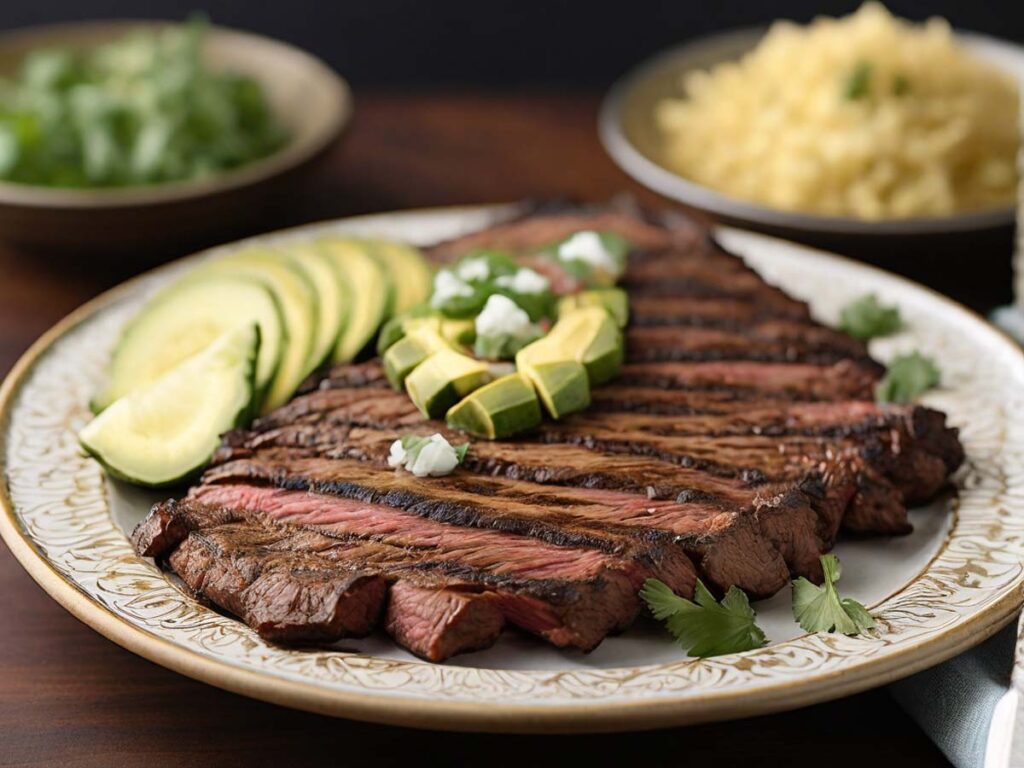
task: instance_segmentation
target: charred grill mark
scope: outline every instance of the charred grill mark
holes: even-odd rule
[[[627,347],[626,361],[638,363],[655,362],[704,362],[745,361],[779,363],[800,362],[818,364],[830,364],[845,360],[853,360],[858,364],[866,367],[872,365],[873,361],[867,356],[852,358],[844,351],[825,346],[817,348],[796,344],[762,342],[760,346],[743,348],[735,347],[692,349],[665,346],[659,347]]]
[[[525,578],[507,573],[490,572],[449,558],[429,547],[418,547],[404,543],[400,547],[378,539],[371,534],[340,533],[322,525],[304,525],[299,527],[267,519],[261,510],[233,507],[230,521],[220,519],[204,520],[202,516],[183,515],[180,510],[195,502],[171,502],[156,506],[181,521],[187,532],[182,541],[197,534],[203,535],[203,546],[218,554],[224,551],[223,540],[210,537],[209,531],[231,532],[244,531],[246,544],[232,547],[240,554],[250,551],[280,554],[319,555],[318,559],[306,559],[308,568],[329,567],[333,564],[343,563],[357,571],[378,572],[384,564],[390,569],[384,573],[401,574],[401,569],[424,573],[431,573],[475,583],[529,590],[539,595],[566,596],[578,588],[566,578]],[[619,567],[627,566],[629,561],[609,561]],[[601,585],[601,575],[588,579],[593,583]]]
[[[285,467],[245,462],[239,465],[228,465],[207,474],[203,482],[212,483],[231,482],[238,479],[267,483],[275,487],[333,495],[370,504],[377,504],[402,510],[439,522],[457,526],[488,528],[506,533],[534,537],[558,546],[585,547],[619,555],[630,548],[630,540],[647,541],[668,538],[664,532],[644,531],[637,537],[635,529],[610,524],[601,531],[580,530],[578,519],[555,512],[545,512],[544,516],[526,517],[490,513],[482,507],[441,498],[434,498],[402,489],[374,488],[348,480],[316,477],[297,472],[290,472]]]

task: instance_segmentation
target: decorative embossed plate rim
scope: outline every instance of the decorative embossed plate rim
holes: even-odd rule
[[[880,629],[868,637],[806,635],[745,654],[638,667],[552,671],[498,670],[434,665],[335,650],[291,651],[266,645],[244,625],[203,608],[177,592],[152,564],[136,557],[110,516],[104,483],[96,465],[78,454],[73,432],[87,417],[85,399],[100,372],[111,335],[147,292],[184,267],[188,259],[169,265],[111,290],[65,318],[27,351],[0,388],[0,458],[5,472],[0,494],[0,533],[29,574],[66,609],[116,643],[170,669],[238,693],[316,712],[393,724],[444,729],[541,732],[646,728],[746,716],[812,704],[880,685],[932,665],[982,641],[1010,620],[1024,594],[1024,357],[1015,345],[973,314],[938,294],[876,269],[760,235],[724,229],[718,233],[727,246],[749,258],[768,278],[809,299],[825,320],[841,299],[870,289],[901,305],[917,330],[882,351],[891,353],[910,343],[940,358],[949,386],[929,401],[961,418],[969,459],[954,525],[942,549],[917,578],[875,606]],[[510,211],[509,207],[472,207],[385,214],[303,227],[266,237],[276,239],[332,230],[402,236],[425,242],[475,228]]]

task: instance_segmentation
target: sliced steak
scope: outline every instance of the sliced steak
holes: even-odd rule
[[[329,494],[371,503],[384,504],[441,522],[507,531],[564,546],[584,546],[640,557],[654,575],[667,581],[663,574],[680,568],[678,557],[684,552],[695,561],[704,580],[723,589],[736,584],[752,595],[771,595],[788,581],[791,569],[812,576],[819,574],[817,556],[828,547],[819,533],[817,515],[802,498],[782,500],[761,510],[738,510],[696,500],[686,503],[648,499],[641,495],[582,488],[555,488],[459,473],[425,483],[410,475],[351,460],[295,457],[266,457],[258,455],[212,468],[203,479],[207,483],[259,482]],[[789,516],[781,541],[774,541],[761,529],[760,517]]]
[[[771,305],[766,307],[742,298],[658,296],[647,295],[643,296],[631,296],[629,306],[630,325],[636,327],[667,325],[716,328],[731,330],[741,329],[775,318],[799,322],[813,328],[822,327],[810,320],[810,313],[806,304],[798,303],[782,306]]]
[[[284,552],[240,544],[234,538],[194,531],[167,557],[170,566],[194,592],[240,617],[265,639],[285,643],[334,640],[341,637],[366,635],[376,625],[383,605],[386,587],[382,577],[338,566],[301,552]]]
[[[845,360],[834,364],[822,365],[803,363],[794,364],[738,361],[712,362],[666,362],[626,363],[615,383],[622,385],[635,385],[673,389],[705,389],[713,391],[728,390],[752,400],[767,396],[781,396],[795,400],[873,399],[873,389],[877,379],[877,372],[872,368],[865,368],[852,361]]]
[[[294,555],[302,573],[316,585],[330,574],[373,573],[388,581],[400,580],[425,589],[456,589],[468,593],[484,589],[509,621],[558,645],[592,649],[608,632],[628,626],[639,609],[637,590],[647,574],[634,563],[587,550],[560,549],[510,535],[440,526],[452,529],[448,535],[417,546],[397,546],[379,529],[393,526],[395,511],[297,492],[236,486],[219,488],[187,502],[158,505],[133,537],[140,552],[166,557],[172,568],[202,596],[249,621],[255,614],[243,611],[253,590],[247,581],[234,578],[240,562],[245,574],[276,566],[282,557]],[[301,601],[294,608],[288,640],[326,640],[353,633],[346,629],[332,636],[321,629]],[[483,645],[482,635],[467,635],[468,626],[454,638],[435,637],[437,648],[469,642],[474,648]],[[685,594],[693,585],[693,572],[663,575]],[[352,521],[357,513],[368,526],[378,526],[374,533],[358,532]],[[169,552],[142,548],[146,541],[159,541],[165,545],[175,542]],[[212,583],[202,574],[225,571],[229,578]],[[503,554],[518,547],[518,554],[511,563]],[[280,524],[281,519],[308,522],[308,525]],[[166,530],[155,538],[151,533],[162,526]],[[496,545],[488,536],[501,539]]]
[[[505,532],[460,527],[422,518],[383,504],[322,494],[237,484],[201,487],[192,491],[193,500],[207,506],[241,510],[342,541],[365,541],[385,546],[373,559],[360,561],[360,568],[377,568],[397,579],[427,574],[496,591],[499,605],[507,604],[525,611],[519,619],[509,615],[509,620],[541,635],[558,646],[570,645],[590,650],[612,629],[621,629],[630,624],[639,608],[637,593],[645,578],[655,575],[686,594],[694,585],[693,569],[683,559],[657,570],[639,558],[631,559],[581,547],[560,546]]]
[[[626,355],[630,362],[688,362],[743,361],[827,364],[849,360],[880,375],[883,369],[871,360],[861,344],[848,337],[836,338],[837,334],[818,328],[804,329],[803,334],[792,333],[793,329],[776,321],[759,325],[742,331],[710,328],[683,328],[676,326],[640,326],[629,329],[626,335]]]
[[[661,217],[659,221],[645,221],[636,209],[580,211],[567,209],[546,214],[528,208],[515,218],[434,246],[427,251],[429,259],[440,262],[453,261],[474,250],[483,248],[509,251],[518,253],[538,249],[585,229],[615,232],[626,238],[638,249],[659,252],[665,249],[695,251],[707,241],[707,232],[688,218],[676,215]]]
[[[417,655],[430,661],[440,662],[458,653],[483,649],[491,646],[498,639],[506,619],[493,593],[475,593],[452,589],[424,588],[401,580],[390,588],[385,625],[386,631],[401,645]]]

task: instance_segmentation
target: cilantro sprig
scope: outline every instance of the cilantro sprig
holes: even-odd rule
[[[829,554],[820,558],[824,573],[824,583],[820,587],[802,577],[794,581],[792,589],[794,617],[803,629],[810,632],[839,632],[846,635],[856,635],[875,626],[874,619],[862,604],[851,598],[841,598],[835,586],[841,575],[840,563],[836,556]]]
[[[765,634],[756,624],[756,616],[745,593],[733,585],[719,603],[701,581],[697,579],[694,602],[678,596],[664,583],[656,579],[647,579],[640,593],[656,619],[661,620],[680,645],[689,655],[701,658],[750,650],[764,646],[767,642]]]
[[[667,585],[656,579],[647,579],[639,593],[656,619],[663,621],[668,631],[689,655],[702,658],[751,650],[764,646],[768,640],[756,622],[756,616],[745,593],[735,586],[730,587],[722,601],[718,602],[701,581],[697,580],[693,602],[677,595]],[[836,587],[841,575],[840,563],[836,555],[828,554],[820,557],[825,581],[819,587],[802,576],[792,582],[792,609],[794,618],[806,632],[837,632],[847,635],[857,635],[875,626],[875,621],[869,611],[858,601],[840,596]]]
[[[933,360],[916,352],[909,354],[898,356],[889,363],[886,375],[876,386],[875,395],[877,403],[908,403],[913,401],[925,392],[939,385],[941,380],[941,372]]]
[[[841,311],[839,329],[862,341],[889,335],[901,330],[903,324],[898,307],[882,305],[875,294],[868,294],[846,305]]]

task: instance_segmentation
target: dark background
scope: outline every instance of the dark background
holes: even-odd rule
[[[124,17],[182,19],[195,9],[204,9],[215,23],[262,33],[294,43],[321,56],[358,87],[367,86],[395,88],[499,86],[506,88],[537,87],[603,87],[632,65],[658,49],[717,30],[740,26],[763,25],[780,16],[804,22],[819,14],[839,15],[854,11],[859,2],[811,2],[807,0],[720,2],[713,0],[620,0],[616,2],[556,0],[338,0],[331,2],[308,0],[152,0],[145,2],[122,0],[0,0],[0,29],[80,19]],[[886,5],[896,14],[918,20],[937,14],[948,18],[955,26],[1024,41],[1024,3],[1014,0],[999,2],[966,2],[962,0],[932,0],[928,2],[891,2]]]

